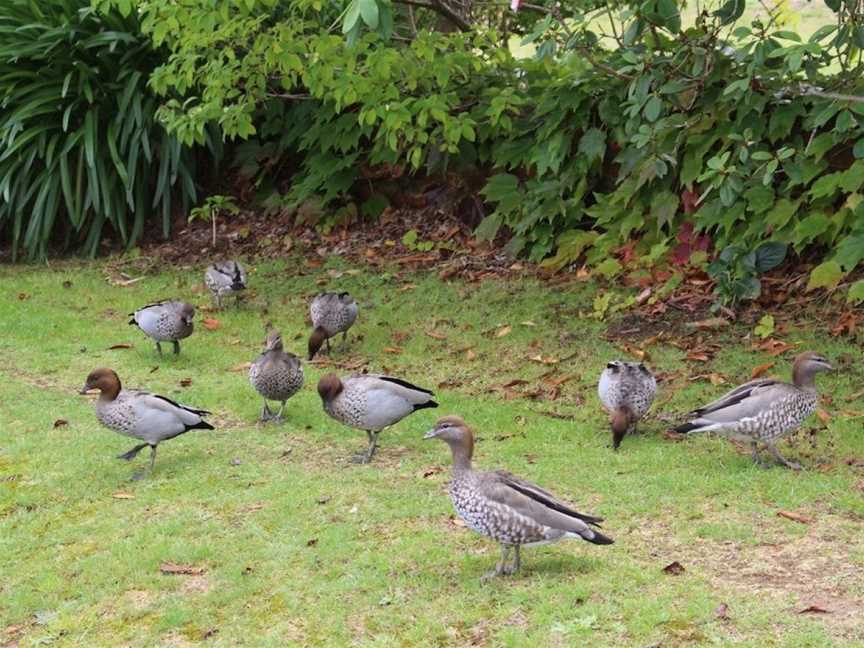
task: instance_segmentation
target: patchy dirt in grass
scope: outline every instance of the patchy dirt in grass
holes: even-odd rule
[[[864,597],[861,580],[861,565],[853,556],[862,550],[860,534],[849,528],[848,521],[836,515],[808,513],[801,516],[808,524],[763,517],[740,521],[744,527],[756,530],[764,540],[757,545],[731,540],[723,541],[701,538],[694,542],[680,540],[659,517],[642,521],[639,526],[630,530],[631,541],[649,549],[645,559],[647,568],[660,572],[663,565],[674,560],[684,566],[686,573],[706,578],[718,592],[718,604],[729,595],[765,600],[791,618],[803,614],[823,621],[828,632],[837,638],[864,641]],[[700,523],[714,521],[730,524],[729,511],[707,513]],[[789,533],[788,524],[800,524],[804,532],[799,535]],[[784,625],[779,622],[777,635],[782,637]],[[663,547],[662,554],[653,547]]]

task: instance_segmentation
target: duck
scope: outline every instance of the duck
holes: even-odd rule
[[[617,451],[625,435],[635,433],[637,423],[649,409],[656,395],[657,383],[651,371],[642,363],[613,360],[608,363],[601,374],[598,384],[598,396],[609,413],[613,442],[613,450]]]
[[[145,391],[123,389],[118,373],[109,368],[98,368],[89,373],[80,394],[86,394],[93,390],[101,391],[95,406],[96,417],[102,425],[125,436],[136,438],[142,442],[116,458],[131,461],[145,447],[150,447],[150,462],[147,471],[134,474],[132,479],[138,479],[145,474],[153,472],[158,443],[174,438],[194,429],[213,430],[213,426],[203,419],[211,412],[182,405],[166,397]]]
[[[369,463],[376,450],[378,435],[385,428],[393,425],[417,410],[438,407],[438,403],[432,400],[433,392],[392,376],[372,374],[357,374],[342,378],[332,372],[321,377],[317,387],[324,411],[332,418],[349,427],[366,431],[368,440],[367,451],[354,459],[360,463]]]
[[[802,465],[785,459],[775,446],[776,442],[787,436],[796,429],[817,409],[818,395],[815,379],[818,373],[832,371],[833,367],[826,358],[814,351],[806,351],[795,358],[792,369],[792,384],[769,378],[756,379],[736,387],[716,400],[689,413],[690,421],[674,428],[675,432],[682,434],[712,433],[751,444],[753,461],[764,467],[759,451],[759,444],[763,444],[778,463],[794,470],[800,470]]]
[[[234,259],[215,263],[207,267],[205,274],[205,281],[218,308],[222,308],[222,297],[229,295],[234,295],[236,299],[235,304],[239,304],[243,292],[247,286],[247,279],[246,272],[242,265]]]
[[[327,352],[330,353],[330,338],[343,333],[343,346],[347,340],[347,332],[356,320],[358,313],[358,305],[352,296],[347,292],[323,292],[314,297],[310,305],[310,313],[313,329],[308,344],[308,360],[312,360],[326,341]]]
[[[499,543],[503,552],[494,570],[485,574],[484,579],[517,573],[520,568],[520,547],[547,544],[567,538],[578,538],[596,545],[614,544],[613,539],[598,531],[603,518],[578,512],[571,505],[550,492],[505,470],[481,471],[473,469],[472,460],[474,445],[473,431],[460,416],[450,415],[439,419],[433,428],[424,435],[424,439],[438,439],[448,444],[452,455],[452,477],[449,488],[449,494],[456,512],[469,528]],[[508,556],[513,549],[515,553],[513,561],[508,563]]]
[[[300,360],[296,355],[284,351],[281,333],[277,330],[271,330],[266,337],[264,350],[253,363],[249,371],[249,381],[264,400],[260,421],[265,422],[270,420],[281,421],[286,401],[299,391],[304,383],[304,373]],[[278,412],[274,415],[268,405],[268,400],[281,401],[281,406]]]
[[[146,334],[155,340],[158,353],[162,356],[161,341],[172,341],[174,354],[179,354],[180,350],[179,340],[189,337],[193,332],[193,319],[196,311],[192,305],[182,301],[174,300],[165,300],[146,305],[129,314],[131,318],[128,323],[132,325],[136,325]]]

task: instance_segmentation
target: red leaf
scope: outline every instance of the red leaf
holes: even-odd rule
[[[812,518],[793,512],[780,510],[777,514],[778,516],[803,524],[810,524],[813,522]]]
[[[811,605],[799,611],[798,614],[809,614],[807,613],[825,614],[830,613],[830,611],[820,606],[816,605]]]
[[[754,380],[760,377],[773,367],[775,363],[774,362],[770,362],[758,366],[753,369],[751,373],[751,379]]]
[[[202,320],[202,325],[207,329],[213,331],[219,328],[219,320],[214,318],[206,318]]]
[[[678,561],[674,561],[663,568],[663,572],[667,574],[674,575],[680,575],[686,571],[682,564]]]

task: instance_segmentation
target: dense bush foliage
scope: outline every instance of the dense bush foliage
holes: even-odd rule
[[[190,150],[155,121],[157,99],[147,88],[148,76],[161,59],[139,30],[136,19],[113,12],[97,13],[86,0],[53,0],[49,1],[7,0],[0,9],[0,222],[0,231],[12,241],[14,255],[22,245],[30,258],[44,258],[51,238],[65,233],[65,242],[83,243],[84,251],[94,255],[107,223],[126,244],[134,243],[151,214],[158,215],[167,234],[174,200],[179,197],[184,206],[194,201],[196,193]]]
[[[835,21],[804,39],[786,26],[786,2],[778,2],[762,18],[741,20],[747,4],[740,0],[708,3],[684,25],[676,0],[606,3],[590,1],[504,6],[449,0],[404,3],[400,0],[239,0],[234,2],[150,0],[136,4],[143,32],[172,55],[151,76],[150,87],[164,98],[157,115],[186,146],[203,142],[210,125],[245,143],[238,147],[243,169],[263,187],[286,168],[293,175],[289,190],[265,196],[267,205],[299,204],[313,198],[326,206],[362,199],[359,213],[373,216],[387,204],[383,195],[368,191],[377,167],[428,175],[486,177],[479,186],[489,209],[478,233],[490,237],[505,226],[512,236],[509,248],[555,268],[585,257],[601,274],[616,275],[624,262],[651,264],[663,259],[702,263],[733,245],[722,258],[748,260],[764,240],[820,254],[823,261],[811,272],[811,287],[833,287],[864,259],[864,138],[862,91],[864,12],[860,2],[828,0]],[[731,263],[708,268],[730,280],[726,302],[753,297],[759,265]],[[93,6],[130,15],[131,0],[95,0]],[[681,238],[683,227],[702,243],[697,249]],[[531,56],[514,56],[513,44],[520,44]]]

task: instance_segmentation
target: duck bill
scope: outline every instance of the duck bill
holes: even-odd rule
[[[78,392],[79,395],[86,395],[93,391],[95,388],[86,385],[83,387]]]
[[[429,430],[424,434],[423,439],[426,440],[435,438],[437,436],[437,432],[434,428]]]

